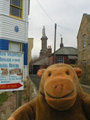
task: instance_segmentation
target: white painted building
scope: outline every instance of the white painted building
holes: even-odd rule
[[[28,18],[29,8],[30,0],[0,0],[0,50],[6,50],[20,52],[24,52],[24,68],[25,72],[27,70],[27,66],[28,62],[27,63],[28,52],[27,54],[28,48]]]

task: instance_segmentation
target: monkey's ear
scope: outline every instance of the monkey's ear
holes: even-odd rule
[[[37,73],[38,77],[42,78],[41,77],[42,75],[45,70],[46,69],[40,69],[40,71],[39,69]]]
[[[83,72],[82,71],[80,68],[74,68],[75,71],[78,77],[79,78],[80,78]]]

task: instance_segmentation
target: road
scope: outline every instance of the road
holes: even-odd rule
[[[39,77],[35,74],[30,74],[30,77],[32,81],[35,85],[37,89],[38,91],[39,89],[40,80]]]

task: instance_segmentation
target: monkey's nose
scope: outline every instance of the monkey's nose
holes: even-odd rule
[[[63,84],[59,84],[61,85],[56,85],[55,87],[56,91],[60,93],[60,91],[63,87]]]

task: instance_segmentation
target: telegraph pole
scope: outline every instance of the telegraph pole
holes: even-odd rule
[[[56,45],[56,34],[57,24],[55,22],[55,27],[54,40],[54,65],[55,63],[55,57]]]

